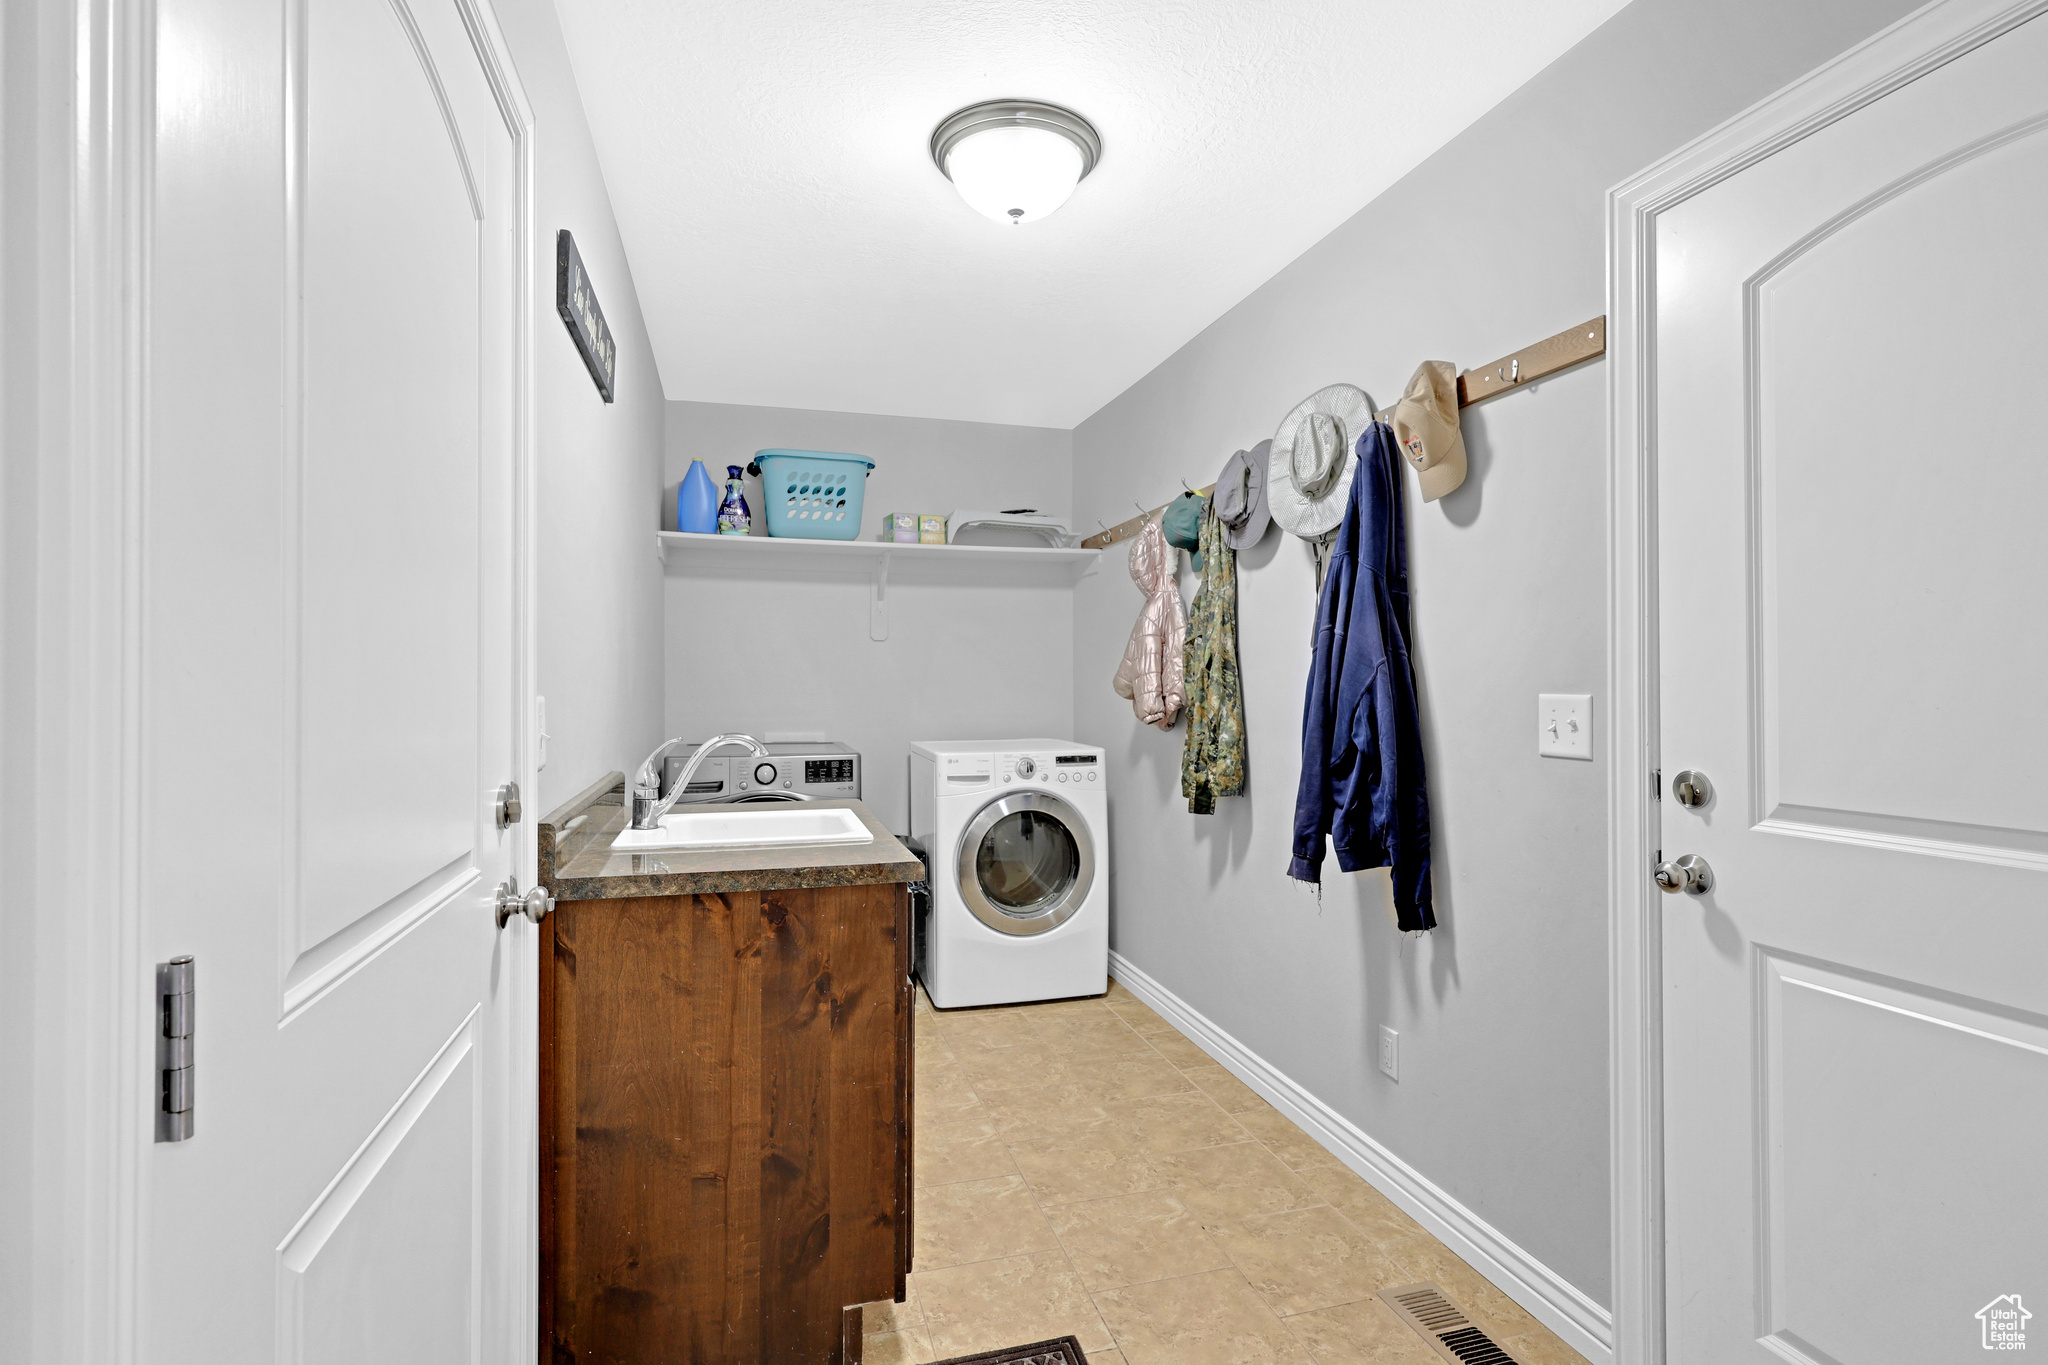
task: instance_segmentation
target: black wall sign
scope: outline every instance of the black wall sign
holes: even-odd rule
[[[557,274],[557,308],[605,402],[613,403],[616,360],[615,345],[569,229],[558,231]]]

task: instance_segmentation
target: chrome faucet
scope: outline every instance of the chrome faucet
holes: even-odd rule
[[[769,758],[769,749],[752,736],[736,733],[717,736],[700,744],[683,768],[666,797],[660,795],[660,773],[657,764],[668,751],[689,741],[681,738],[671,738],[656,748],[638,769],[633,789],[631,829],[650,830],[658,828],[661,819],[684,792],[697,769],[716,749],[729,744],[744,745],[758,758]]]

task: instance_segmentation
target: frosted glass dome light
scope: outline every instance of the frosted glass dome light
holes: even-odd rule
[[[1040,219],[1059,208],[1100,159],[1101,141],[1093,126],[1072,111],[1035,101],[1003,100],[974,105],[956,112],[938,126],[931,138],[931,156],[971,208],[994,220],[1015,225]]]
[[[1059,207],[1071,196],[1081,177],[1082,159],[1079,149],[1063,136],[1037,126],[996,127],[960,141],[948,155],[946,170],[963,199],[978,212],[999,222],[1021,223],[1038,220]]]

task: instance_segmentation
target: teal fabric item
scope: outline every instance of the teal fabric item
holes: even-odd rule
[[[1203,567],[1200,540],[1202,519],[1208,505],[1208,499],[1192,492],[1186,492],[1167,506],[1163,515],[1162,528],[1167,541],[1171,546],[1191,552],[1193,569],[1199,573]]]

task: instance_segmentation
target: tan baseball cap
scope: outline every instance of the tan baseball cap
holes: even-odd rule
[[[1467,458],[1459,423],[1456,372],[1449,362],[1425,361],[1417,368],[1393,414],[1391,423],[1401,455],[1418,473],[1424,501],[1435,501],[1459,487],[1467,475]]]

